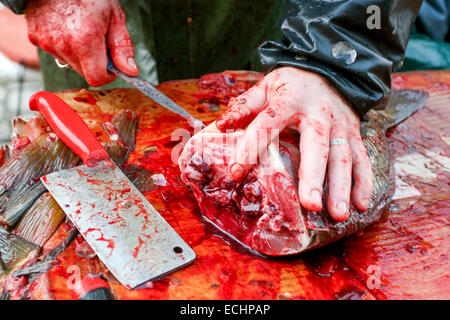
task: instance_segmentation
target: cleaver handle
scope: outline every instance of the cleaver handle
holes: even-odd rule
[[[44,117],[47,121],[51,128],[62,141],[75,153],[83,160],[86,165],[93,165],[99,161],[109,159],[109,155],[87,126],[80,116],[65,102],[53,93],[44,91],[39,91],[32,95],[30,99],[29,104],[31,110],[41,112]]]

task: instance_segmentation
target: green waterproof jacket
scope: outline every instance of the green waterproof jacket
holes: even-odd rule
[[[228,69],[247,69],[262,70],[258,56],[258,47],[265,39],[275,39],[280,37],[279,28],[284,10],[284,0],[134,0],[122,0],[120,2],[127,18],[127,26],[135,47],[136,61],[140,71],[140,76],[153,83],[174,79],[197,78],[206,73],[218,72]],[[52,91],[74,88],[88,87],[84,79],[72,70],[58,68],[52,56],[40,50],[39,55],[46,89]],[[27,0],[3,0],[1,1],[16,13],[23,13]],[[124,87],[129,86],[123,81],[119,79],[103,88]]]
[[[293,66],[320,73],[331,81],[363,116],[368,110],[383,101],[390,91],[390,75],[402,66],[411,29],[422,2],[421,0],[249,0],[122,0],[121,4],[127,16],[127,25],[135,47],[136,60],[140,70],[140,76],[154,83],[170,79],[197,78],[205,73],[218,72],[228,69],[246,69],[261,70],[261,64],[267,70],[282,66]],[[51,91],[72,88],[88,87],[86,83],[74,70],[58,69],[51,56],[41,51],[40,56],[46,89]],[[18,13],[23,12],[26,0],[0,0]],[[126,86],[120,79],[106,86],[110,88]]]

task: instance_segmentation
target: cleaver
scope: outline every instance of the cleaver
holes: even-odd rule
[[[131,289],[147,281],[155,279],[189,265],[197,258],[195,253],[153,207],[110,158],[106,151],[81,118],[68,104],[52,93],[42,91],[34,94],[30,99],[30,110],[41,112],[57,136],[84,161],[84,165],[43,176],[41,180],[72,222],[105,265],[121,284]]]

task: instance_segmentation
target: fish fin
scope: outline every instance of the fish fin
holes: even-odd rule
[[[4,273],[6,273],[6,266],[1,257],[1,252],[0,255],[0,279],[1,277]]]
[[[382,110],[370,110],[363,118],[368,122],[375,120],[381,122],[385,130],[386,130],[398,124],[410,116],[424,106],[429,96],[425,91],[413,90],[400,90],[391,92],[387,106]]]
[[[123,110],[114,116],[111,122],[107,122],[101,125],[103,128],[110,137],[111,141],[106,142],[104,146],[111,158],[117,165],[122,166],[127,160],[130,152],[134,151],[135,145],[135,138],[138,120],[136,114],[129,110]]]
[[[25,263],[29,254],[33,251],[41,249],[36,245],[26,240],[7,231],[0,227],[0,255],[7,273]]]
[[[42,247],[50,237],[51,237],[65,217],[64,211],[60,207],[51,195],[47,192],[40,196],[34,203],[25,213],[13,229],[13,233],[28,241],[38,245]]]

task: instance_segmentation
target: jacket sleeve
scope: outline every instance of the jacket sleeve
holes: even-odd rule
[[[28,0],[0,0],[2,4],[4,4],[7,8],[11,9],[14,13],[19,14],[23,14]]]
[[[259,51],[262,64],[269,71],[278,66],[293,66],[319,73],[329,79],[354,106],[362,116],[370,109],[383,102],[389,93],[391,85],[391,73],[401,67],[411,28],[421,4],[422,0],[337,0],[333,1],[315,0],[287,0],[287,12],[281,27],[283,41],[268,41],[262,44]]]

